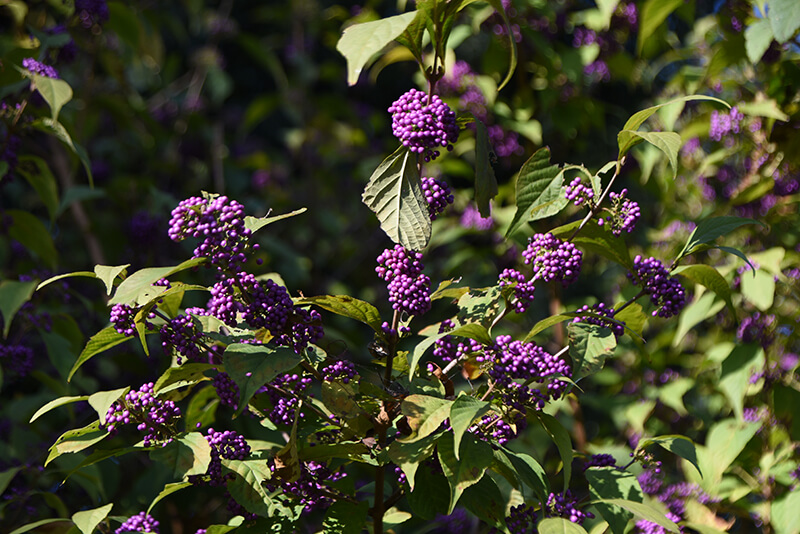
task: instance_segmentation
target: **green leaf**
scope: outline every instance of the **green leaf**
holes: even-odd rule
[[[66,189],[63,195],[58,209],[57,216],[62,214],[75,203],[80,203],[85,201],[103,198],[107,196],[105,191],[101,189],[96,189],[90,186],[76,185]]]
[[[90,510],[80,511],[72,515],[72,520],[83,534],[92,534],[101,521],[103,521],[108,515],[113,507],[113,503],[110,503],[104,506]]]
[[[684,0],[647,0],[641,8],[639,18],[639,29],[637,39],[637,54],[641,56],[645,42],[649,39],[673,11],[684,4]]]
[[[422,439],[438,430],[444,420],[449,417],[451,407],[454,401],[425,395],[418,395],[416,394],[405,397],[401,404],[402,413],[407,416],[408,422],[413,432],[410,436],[405,437],[399,440],[404,443],[411,443]]]
[[[91,169],[91,164],[85,149],[79,144],[74,142],[65,127],[59,122],[49,117],[43,117],[32,122],[31,126],[54,136],[71,149],[78,157],[81,162],[88,177],[90,187],[93,187],[93,177]],[[65,197],[62,201],[63,203],[67,195],[65,193]]]
[[[238,386],[240,390],[239,405],[236,414],[240,414],[257,390],[280,374],[291,369],[300,363],[301,357],[291,349],[285,347],[273,348],[262,345],[240,344],[231,344],[226,349],[223,355],[223,361],[226,371]]]
[[[9,237],[21,243],[26,248],[37,256],[54,270],[58,262],[58,255],[52,238],[50,233],[41,221],[35,216],[28,212],[19,210],[5,210],[5,215],[10,218],[12,222],[7,231]]]
[[[172,494],[185,488],[193,485],[193,483],[188,481],[183,482],[171,483],[165,485],[164,489],[159,493],[151,503],[148,508],[146,512],[149,515],[155,505],[164,498]]]
[[[585,529],[583,527],[564,518],[559,517],[543,518],[537,526],[537,532],[540,534],[587,534]]]
[[[77,271],[79,272],[68,273],[57,275],[50,278],[42,282],[36,287],[36,291],[40,290],[52,283],[59,280],[72,277],[81,277],[96,278],[95,273],[88,271]]]
[[[480,289],[472,288],[458,299],[457,304],[459,309],[456,316],[456,322],[461,326],[449,333],[456,335],[461,335],[465,337],[471,337],[485,344],[492,343],[488,331],[500,311],[500,305],[502,298],[502,292],[498,286]]]
[[[94,269],[95,274],[105,285],[107,289],[107,295],[110,296],[114,286],[113,283],[118,276],[130,266],[130,264],[123,265],[115,266],[96,265]]]
[[[197,428],[199,422],[201,429],[214,423],[216,411],[220,404],[220,401],[215,389],[211,385],[200,389],[197,393],[192,396],[187,409],[185,417],[186,423],[186,428]]]
[[[552,416],[542,412],[537,412],[536,415],[542,423],[545,429],[555,443],[562,461],[564,474],[564,490],[568,489],[571,477],[571,471],[573,456],[573,451],[570,437],[568,432],[560,422]]]
[[[448,335],[465,337],[477,340],[485,344],[490,344],[492,341],[485,327],[476,323],[467,323],[448,332],[442,333],[427,337],[419,343],[414,349],[410,362],[409,379],[413,379],[421,359],[429,348],[438,340]],[[478,310],[482,307],[477,304],[477,300],[470,302],[470,306],[476,305],[469,310]],[[487,300],[484,304],[488,307],[491,307]]]
[[[164,464],[171,470],[174,477],[182,480],[185,476],[196,475],[202,475],[206,473],[211,459],[211,447],[203,435],[199,432],[191,432],[168,443],[164,446],[151,451],[150,456],[154,461]]]
[[[284,214],[273,216],[266,216],[261,218],[257,218],[252,216],[246,216],[244,221],[245,227],[253,233],[272,223],[292,217],[303,213],[307,211],[307,208],[300,208],[300,209]]]
[[[546,147],[538,150],[523,165],[517,177],[515,203],[517,208],[513,219],[505,235],[507,238],[521,229],[526,223],[554,215],[558,213],[569,203],[562,191],[563,179],[563,171],[560,171],[557,165],[550,165],[550,149]]]
[[[154,394],[158,395],[184,387],[194,385],[202,381],[210,380],[204,374],[205,371],[217,367],[211,364],[207,364],[190,362],[177,367],[171,367],[166,370],[156,382],[154,386]]]
[[[66,381],[70,381],[75,373],[83,364],[94,356],[130,339],[126,336],[117,332],[113,326],[108,326],[90,338],[85,347],[79,356],[69,373]]]
[[[0,313],[4,322],[3,337],[6,338],[10,329],[13,318],[22,306],[24,304],[29,301],[37,285],[38,281],[21,281],[5,280],[0,283]]]
[[[678,153],[681,147],[681,139],[680,135],[674,132],[645,132],[624,130],[619,133],[620,146],[625,146],[625,153],[641,141],[646,141],[660,150],[667,156],[673,171],[673,180],[677,177],[678,166],[677,159]]]
[[[731,290],[729,284],[715,268],[711,266],[703,264],[695,264],[697,265],[682,266],[675,269],[672,274],[681,276],[693,282],[701,285],[711,290],[725,302],[731,312],[735,317],[735,310],[731,298]]]
[[[759,63],[764,54],[768,49],[774,37],[770,21],[765,18],[757,20],[748,26],[744,32],[745,40],[745,45],[747,56],[751,63],[755,64]]]
[[[616,313],[614,318],[619,321],[624,323],[627,329],[629,329],[641,337],[645,325],[648,317],[643,311],[643,309],[641,305],[637,303],[632,303],[622,310]]]
[[[31,77],[32,81],[32,88],[36,89],[42,97],[48,104],[52,112],[51,116],[53,121],[57,121],[59,113],[64,104],[70,101],[73,95],[72,89],[66,81],[59,79],[33,74]]]
[[[594,499],[609,498],[624,499],[642,503],[643,497],[637,478],[634,474],[612,467],[593,467],[585,471],[585,475],[589,484],[591,495]],[[595,506],[609,526],[613,534],[623,534],[632,514],[619,506],[602,503],[597,503]]]
[[[382,322],[379,311],[371,304],[361,300],[345,295],[321,295],[323,296],[305,297],[294,300],[296,305],[301,305],[312,304],[331,312],[346,317],[357,320],[370,326],[377,332],[382,332],[381,327]]]
[[[713,495],[717,495],[719,488],[719,483],[722,479],[723,474],[744,449],[747,444],[761,427],[761,423],[742,423],[734,419],[726,419],[713,425],[708,433],[705,446],[697,447],[698,464],[702,468],[703,478],[701,484],[704,489]]]
[[[725,306],[723,302],[717,301],[714,294],[710,293],[705,293],[699,298],[687,305],[681,313],[679,318],[678,327],[675,332],[672,342],[672,347],[677,347],[690,330],[703,321],[715,315]]]
[[[653,507],[643,503],[622,499],[600,499],[594,503],[602,503],[619,506],[631,512],[635,516],[641,519],[655,523],[667,530],[671,532],[679,533],[680,530],[677,524],[670,520],[661,512]]]
[[[410,250],[422,250],[431,238],[431,222],[425,197],[422,192],[419,171],[412,153],[404,147],[401,147],[384,160],[373,173],[362,195],[362,200],[378,217],[381,227],[393,242],[397,243]]]
[[[501,447],[501,450],[511,462],[522,482],[532,489],[536,492],[541,502],[545,502],[550,492],[550,488],[547,475],[543,467],[531,456],[524,453],[517,453]]]
[[[576,313],[567,313],[563,314],[559,314],[550,316],[537,322],[522,341],[527,343],[532,341],[536,335],[555,325],[574,318],[579,315]]]
[[[683,417],[689,414],[683,402],[683,397],[689,390],[693,388],[695,384],[693,379],[686,377],[681,377],[673,380],[657,388],[657,396],[660,401],[673,409]]]
[[[449,504],[449,486],[446,478],[442,475],[438,473],[434,473],[430,467],[423,466],[417,474],[417,483],[411,493],[406,497],[412,512],[416,516],[427,520],[431,520],[438,514],[446,514]]]
[[[760,346],[753,344],[741,344],[736,346],[722,363],[721,371],[718,386],[728,399],[738,420],[743,421],[743,412],[744,400],[750,383],[750,379],[754,373],[765,368],[765,356],[764,351]]]
[[[415,487],[415,477],[419,466],[422,461],[430,457],[434,453],[435,446],[440,434],[434,433],[420,440],[410,443],[406,443],[396,440],[391,443],[388,448],[388,455],[391,460],[401,468],[407,479],[411,490],[413,491]]]
[[[769,100],[755,101],[739,104],[737,107],[738,110],[747,115],[760,117],[773,118],[785,122],[789,120],[789,116],[780,109],[777,103],[773,98]]]
[[[569,352],[573,362],[573,373],[572,377],[575,382],[579,382],[581,378],[597,373],[602,369],[607,357],[613,354],[617,344],[616,338],[610,329],[598,325],[570,322],[567,327],[570,345]]]
[[[263,516],[269,516],[274,505],[262,483],[271,478],[271,472],[265,460],[222,460],[222,464],[237,475],[234,479],[228,482],[227,487],[233,498],[250,512]]]
[[[770,0],[767,15],[776,39],[781,45],[791,39],[800,26],[800,4],[792,0]]]
[[[491,200],[498,194],[498,184],[491,163],[489,155],[490,149],[488,134],[485,124],[475,117],[476,130],[475,137],[475,200],[481,217],[487,218],[491,216]]]
[[[800,530],[800,515],[797,510],[800,510],[800,492],[794,489],[772,503],[771,510],[771,523],[775,530],[775,534],[797,534]]]
[[[678,435],[663,435],[651,438],[646,438],[640,441],[637,447],[638,450],[644,449],[651,444],[656,444],[690,462],[698,471],[702,478],[703,474],[697,458],[697,451],[695,443],[686,436]]]
[[[348,84],[353,85],[357,82],[361,72],[373,56],[379,52],[394,39],[401,35],[417,15],[416,11],[369,22],[351,25],[345,29],[335,48],[347,59]]]
[[[764,312],[768,311],[773,307],[776,285],[774,275],[770,274],[764,270],[758,269],[752,277],[748,272],[741,276],[741,292],[745,299],[751,303],[758,309]]]
[[[397,42],[409,49],[409,50],[420,65],[422,65],[424,60],[423,55],[423,41],[426,25],[430,17],[426,12],[424,4],[421,1],[414,18],[402,33],[395,38]]]
[[[206,262],[207,258],[193,258],[175,266],[167,267],[146,268],[137,271],[129,276],[119,284],[113,297],[109,302],[109,306],[116,304],[137,305],[146,304],[156,295],[167,292],[164,287],[158,286],[153,287],[154,283],[159,280],[200,265]]]
[[[444,475],[448,480],[450,488],[450,502],[448,514],[452,512],[465,489],[477,483],[483,477],[486,470],[492,463],[493,459],[492,447],[486,442],[477,438],[471,434],[466,435],[461,443],[462,455],[460,461],[455,454],[453,435],[447,432],[437,441],[437,451]]]
[[[695,248],[701,245],[710,243],[742,226],[750,224],[763,224],[753,219],[730,216],[717,217],[707,218],[699,223],[687,240],[686,244],[678,255],[678,260],[692,253]]]
[[[0,495],[4,494],[5,490],[16,475],[22,468],[22,466],[18,466],[6,470],[0,473]]]
[[[462,394],[457,397],[451,406],[449,416],[451,427],[453,431],[454,447],[454,454],[457,461],[460,457],[460,445],[464,434],[471,425],[473,421],[481,417],[490,411],[491,407],[490,403],[476,399],[470,395]]]
[[[487,0],[490,5],[500,14],[506,27],[506,33],[508,40],[510,56],[509,68],[506,76],[497,89],[499,91],[509,82],[517,65],[517,54],[516,43],[509,19],[501,0]]]
[[[507,533],[509,533],[505,523],[506,505],[506,501],[496,483],[489,476],[484,476],[477,483],[466,488],[461,498],[462,506],[479,518],[483,521]]]
[[[88,402],[97,413],[101,424],[105,424],[107,412],[111,405],[127,393],[131,389],[129,387],[114,390],[97,392],[88,397]]]
[[[54,459],[63,454],[79,452],[93,445],[106,438],[110,434],[104,429],[99,429],[100,422],[96,421],[82,428],[70,430],[62,434],[50,448],[49,453],[44,465],[48,464]]]
[[[323,524],[323,532],[326,534],[359,534],[363,531],[366,520],[369,507],[369,503],[365,500],[358,503],[353,503],[341,500],[336,502],[327,510]]]
[[[58,192],[58,185],[46,161],[39,157],[35,156],[21,155],[19,158],[19,164],[16,168],[16,173],[22,175],[31,185],[35,189],[43,203],[46,207],[50,216],[51,224],[55,219],[58,212],[59,203]],[[0,172],[0,177],[4,174]],[[34,171],[31,166],[35,167]]]
[[[8,534],[23,534],[44,525],[50,524],[58,522],[70,522],[70,519],[60,518],[52,518],[48,519],[45,519],[28,524],[18,528]]]
[[[572,241],[576,245],[585,251],[592,252],[619,264],[632,272],[633,264],[625,239],[612,233],[604,227],[598,226],[595,220],[591,220]],[[551,231],[554,236],[563,238],[571,235],[579,225],[580,221],[575,222],[559,227]]]

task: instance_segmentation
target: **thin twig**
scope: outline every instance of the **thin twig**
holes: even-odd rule
[[[571,242],[586,225],[600,210],[603,202],[608,194],[616,179],[619,175],[627,157],[624,157],[617,163],[614,174],[592,210],[590,210],[581,222],[579,226],[567,240]]]

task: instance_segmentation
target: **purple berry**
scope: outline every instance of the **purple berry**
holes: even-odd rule
[[[426,162],[437,158],[439,154],[438,148],[445,147],[452,151],[452,144],[458,139],[459,131],[454,112],[436,95],[429,96],[424,92],[412,88],[391,105],[388,110],[392,115],[393,123],[392,127],[393,133],[409,150],[423,155]]]

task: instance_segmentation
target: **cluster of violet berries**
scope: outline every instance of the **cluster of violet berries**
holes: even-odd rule
[[[274,477],[264,485],[271,493],[280,490],[283,495],[293,495],[299,503],[305,507],[305,512],[327,508],[335,502],[331,497],[331,491],[324,483],[341,480],[347,475],[342,472],[334,472],[325,464],[313,461],[301,465],[301,474],[298,480],[291,482],[283,481],[278,477]],[[281,481],[278,485],[272,481]]]
[[[122,402],[116,401],[109,408],[106,415],[106,422],[104,426],[109,433],[115,434],[121,424],[137,423],[137,429],[145,433],[143,440],[145,448],[157,444],[165,445],[170,442],[176,431],[175,427],[181,416],[180,409],[170,400],[161,400],[153,396],[154,383],[150,382],[143,385],[137,390],[128,392]]]
[[[39,62],[32,58],[25,58],[22,62],[23,67],[33,74],[55,79],[59,78],[57,71],[51,66]]]
[[[453,143],[458,139],[459,131],[454,112],[436,95],[429,96],[425,92],[412,88],[392,104],[388,109],[392,116],[393,123],[392,127],[393,133],[409,150],[423,155],[426,162],[437,158],[440,154],[437,148],[444,147],[452,151]]]
[[[623,324],[616,323],[591,316],[580,316],[574,318],[572,322],[577,323],[586,323],[601,326],[610,329],[617,339],[624,335],[625,328]],[[592,306],[584,305],[575,312],[580,313],[591,312],[601,316],[613,319],[615,315],[616,311],[613,307],[607,306],[601,302]]]
[[[447,206],[454,202],[454,197],[448,184],[442,180],[430,177],[421,177],[421,187],[428,205],[429,216],[432,221],[447,208]]]
[[[191,316],[187,314],[180,314],[162,326],[159,332],[164,350],[168,352],[170,348],[174,348],[177,354],[177,362],[180,366],[183,357],[190,361],[197,362],[201,362],[203,358],[203,353],[198,344],[202,338],[202,334],[197,328]]]
[[[302,377],[296,374],[288,373],[278,377],[270,383],[274,387],[267,387],[266,391],[272,403],[273,407],[268,417],[273,423],[290,425],[293,424],[300,401],[299,396],[303,394],[308,387],[312,382],[311,377]],[[299,418],[305,417],[303,413],[300,413]]]
[[[627,189],[623,189],[620,193],[610,193],[609,196],[612,206],[610,210],[612,215],[604,219],[598,219],[598,225],[603,225],[608,222],[612,233],[616,236],[620,236],[624,230],[628,233],[632,232],[641,215],[640,207],[637,202],[631,200],[626,197]]]
[[[774,341],[775,336],[776,316],[772,314],[763,314],[756,312],[742,320],[736,334],[738,340],[744,343],[758,343],[766,350]]]
[[[206,474],[208,477],[208,484],[212,486],[223,486],[232,475],[223,476],[221,459],[234,460],[244,460],[249,456],[251,449],[243,436],[233,431],[216,431],[212,428],[208,428],[205,438],[211,448],[211,459]],[[200,477],[196,476],[190,476],[190,482],[202,484]]]
[[[575,281],[579,275],[581,269],[583,253],[572,243],[555,237],[550,233],[545,234],[535,234],[531,239],[526,250],[522,253],[525,264],[531,264],[533,269],[533,280],[541,279],[547,282],[555,280],[561,281],[562,285],[566,286]]]
[[[212,384],[219,398],[222,405],[230,407],[236,411],[238,408],[238,401],[240,397],[240,391],[238,386],[232,378],[227,373],[221,372],[216,375],[212,380]]]
[[[321,375],[325,381],[335,381],[337,380],[347,384],[358,375],[358,373],[353,362],[346,360],[339,360],[334,363],[325,367],[321,371]]]
[[[115,534],[121,534],[129,532],[142,533],[150,533],[159,534],[159,522],[142,510],[140,513],[130,517],[115,530]]]
[[[716,110],[712,112],[710,124],[709,137],[716,141],[720,141],[731,132],[735,133],[739,133],[740,129],[740,124],[745,115],[734,106],[729,113],[721,112]]]
[[[498,277],[498,285],[501,289],[505,287],[511,287],[513,290],[512,304],[516,313],[523,313],[527,310],[534,298],[535,287],[533,279],[527,281],[524,274],[512,268],[505,268]]]
[[[634,259],[634,274],[628,274],[634,285],[641,285],[643,290],[650,296],[651,302],[658,307],[651,315],[667,318],[677,315],[686,304],[687,299],[686,292],[678,280],[669,275],[668,271],[660,261],[653,257],[645,258],[638,254]]]
[[[591,209],[593,205],[594,193],[593,189],[589,186],[582,184],[582,178],[579,176],[573,179],[565,188],[565,195],[566,199],[573,202],[575,206],[582,206],[584,203]]]
[[[395,310],[405,312],[411,315],[419,315],[428,311],[431,305],[430,296],[430,278],[421,272],[424,267],[421,261],[423,255],[417,252],[409,251],[400,245],[396,245],[391,249],[385,249],[376,259],[378,265],[375,270],[379,277],[386,281],[389,294],[389,300]]]
[[[594,516],[591,512],[587,512],[580,510],[576,507],[576,500],[572,495],[571,491],[567,490],[563,494],[551,493],[548,498],[545,508],[547,517],[563,517],[574,523],[581,524],[588,518],[593,518]]]

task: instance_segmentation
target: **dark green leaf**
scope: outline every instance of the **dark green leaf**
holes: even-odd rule
[[[613,354],[617,344],[615,336],[608,328],[591,324],[571,322],[567,327],[570,344],[569,353],[573,362],[573,379],[576,383],[582,378],[598,372],[602,369],[607,357]]]
[[[68,273],[57,275],[50,278],[42,282],[36,287],[36,291],[40,290],[50,284],[56,281],[67,278],[74,277],[81,277],[96,278],[96,274],[92,272],[88,271],[77,271],[79,272]]]
[[[636,449],[643,449],[654,443],[688,461],[695,466],[702,478],[703,474],[698,461],[696,447],[693,441],[687,437],[680,435],[665,435],[641,440]]]
[[[11,224],[8,228],[7,232],[9,237],[19,242],[27,249],[32,252],[54,270],[58,262],[58,255],[52,238],[50,233],[41,221],[35,216],[28,212],[19,210],[7,210],[3,213],[11,219]]]
[[[16,475],[22,468],[21,466],[17,466],[6,470],[0,473],[0,495],[4,494],[6,489],[12,480]]]
[[[711,266],[702,264],[683,266],[676,268],[672,273],[684,277],[711,290],[724,301],[735,317],[735,312],[731,298],[731,290],[729,284],[715,268]]]
[[[655,32],[673,11],[684,4],[683,0],[647,0],[640,9],[638,38],[637,41],[637,52],[640,56],[645,43]]]
[[[573,240],[574,244],[586,251],[598,254],[625,267],[629,270],[633,270],[633,263],[628,250],[626,241],[622,237],[614,236],[612,232],[602,226],[598,226],[595,220],[590,220]],[[564,238],[572,235],[581,222],[578,221],[559,227],[551,231],[554,236]]]
[[[455,454],[453,435],[447,432],[437,441],[437,452],[443,472],[448,481],[450,488],[450,503],[448,514],[452,512],[465,489],[475,484],[482,479],[486,470],[492,463],[493,459],[492,448],[487,442],[480,440],[471,434],[465,435],[461,444],[462,453],[460,461]]]
[[[616,498],[629,500],[642,503],[643,497],[637,478],[634,474],[612,467],[603,467],[597,468],[593,467],[585,471],[585,475],[590,487],[591,494],[594,499],[609,498]],[[613,534],[624,534],[628,522],[633,514],[618,506],[604,503],[599,503],[595,505],[602,517],[608,524]]]
[[[273,348],[262,345],[242,344],[232,344],[227,347],[223,355],[223,361],[226,371],[241,390],[237,415],[241,413],[257,390],[280,374],[291,369],[300,363],[301,357],[291,349],[285,347]]]
[[[70,381],[75,372],[87,361],[96,355],[115,346],[128,340],[129,338],[123,334],[118,333],[113,326],[108,326],[90,338],[68,375],[67,380]]]
[[[333,313],[357,320],[370,326],[377,332],[382,332],[381,327],[382,321],[379,312],[373,305],[361,300],[345,295],[323,295],[312,297],[305,297],[294,300],[296,305],[300,305],[313,304]]]
[[[148,514],[150,513],[155,505],[164,498],[172,494],[185,488],[193,485],[193,483],[188,481],[183,482],[171,483],[165,485],[164,489],[159,493],[151,503],[148,508],[146,512]]]
[[[438,514],[446,515],[449,503],[449,486],[446,478],[442,475],[438,473],[433,473],[431,467],[423,466],[416,474],[417,483],[407,498],[412,513],[416,516],[423,519],[431,520]]]
[[[390,459],[402,469],[405,475],[412,491],[415,487],[415,476],[420,463],[431,456],[434,452],[435,446],[440,434],[434,433],[423,439],[410,443],[405,443],[396,440],[389,445],[388,450],[388,455]]]
[[[400,148],[384,160],[373,173],[362,195],[362,200],[378,217],[381,227],[393,242],[412,250],[422,250],[431,238],[431,223],[426,200],[421,188],[421,181],[414,155],[404,147]]]
[[[363,531],[366,520],[369,504],[366,500],[359,503],[354,503],[343,501],[337,501],[327,510],[323,524],[323,531],[327,534],[359,534]]]
[[[767,16],[772,27],[773,32],[777,41],[782,44],[791,39],[800,26],[800,4],[793,0],[770,0],[768,5]]]
[[[508,42],[510,55],[510,59],[509,68],[505,78],[498,87],[498,91],[502,89],[510,80],[517,65],[517,54],[516,43],[510,21],[501,0],[487,0],[490,5],[501,15],[506,28],[506,34],[508,38]]]
[[[7,337],[13,319],[17,312],[25,303],[29,301],[38,283],[37,281],[21,281],[5,280],[0,283],[0,310],[4,323],[3,338]]]
[[[535,491],[541,502],[545,502],[550,492],[549,482],[544,468],[532,457],[524,453],[516,453],[503,448],[502,451],[508,458],[514,467],[522,482]]]
[[[507,238],[521,229],[526,223],[554,215],[561,211],[569,203],[562,191],[563,174],[556,165],[550,165],[550,150],[546,147],[538,150],[531,157],[521,168],[516,182],[516,193],[515,202],[517,209],[513,220],[505,234]]]
[[[19,164],[16,168],[15,172],[23,176],[31,185],[35,189],[43,203],[46,207],[50,216],[51,224],[55,219],[58,212],[59,203],[57,182],[48,165],[44,160],[36,156],[21,155],[19,158]],[[0,172],[0,177],[4,174]],[[30,167],[35,167],[35,170]]]
[[[75,203],[80,203],[84,201],[98,199],[106,197],[106,192],[101,189],[97,189],[89,186],[78,185],[67,188],[64,192],[58,209],[57,216],[62,214]]]
[[[300,208],[300,209],[284,214],[273,216],[267,216],[260,218],[249,216],[245,216],[245,228],[249,229],[253,233],[272,223],[292,217],[303,213],[307,211],[307,208]]]
[[[8,534],[23,534],[44,525],[60,522],[71,522],[70,519],[60,518],[51,518],[37,521],[33,523],[28,524],[18,528]]]
[[[227,488],[235,500],[250,512],[263,516],[269,516],[274,506],[272,501],[262,484],[271,477],[271,472],[266,460],[223,460],[223,465],[238,476],[228,482]]]
[[[409,395],[402,400],[401,407],[402,413],[407,416],[408,422],[413,432],[411,436],[405,437],[398,441],[405,443],[410,443],[424,438],[439,429],[442,422],[449,417],[450,411],[453,401],[425,395]]]
[[[542,412],[537,412],[536,415],[542,423],[545,429],[552,438],[556,445],[562,460],[564,475],[564,490],[568,489],[571,476],[571,470],[573,455],[573,451],[570,437],[568,432],[560,422],[552,416]]]
[[[201,475],[206,473],[211,459],[211,447],[203,435],[199,432],[192,432],[170,442],[164,446],[151,451],[150,456],[154,461],[164,464],[172,471],[174,477],[180,480],[189,475]]]
[[[93,187],[93,178],[91,168],[91,164],[89,160],[88,155],[82,146],[74,142],[65,127],[59,122],[49,117],[44,117],[33,121],[31,126],[54,136],[70,148],[78,157],[81,162],[88,177],[90,187]],[[62,204],[66,199],[68,192],[62,200]]]
[[[397,42],[409,49],[409,50],[420,65],[423,65],[423,40],[424,34],[429,17],[426,15],[426,11],[420,6],[415,13],[415,17],[402,33],[396,37]]]
[[[491,216],[491,200],[498,194],[498,184],[491,163],[488,133],[485,124],[476,118],[475,149],[475,199],[479,212],[482,217],[486,218]]]
[[[83,534],[92,534],[101,521],[103,521],[108,515],[113,507],[113,503],[110,503],[104,506],[90,510],[80,511],[72,515],[72,520]]]
[[[357,82],[361,72],[373,56],[379,52],[394,39],[401,35],[417,16],[417,12],[409,12],[403,14],[365,23],[354,24],[346,28],[338,42],[336,49],[347,59],[348,84],[353,85]]]
[[[490,403],[478,400],[471,396],[463,394],[457,397],[451,406],[449,418],[451,426],[453,430],[454,448],[454,454],[457,461],[460,457],[460,444],[465,432],[471,425],[474,420],[481,417],[490,411]]]
[[[742,226],[750,224],[762,224],[753,219],[732,216],[710,217],[700,222],[689,237],[678,257],[680,259],[687,255],[692,253],[694,249],[700,245],[710,243],[722,236],[726,235],[731,232]]]
[[[465,490],[461,498],[462,505],[469,511],[485,522],[505,532],[508,532],[505,522],[506,508],[506,502],[497,485],[491,477],[485,476],[476,483]]]

